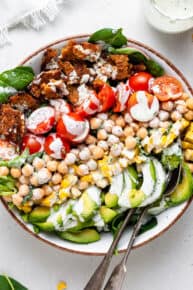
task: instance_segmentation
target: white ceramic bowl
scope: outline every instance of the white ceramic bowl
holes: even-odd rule
[[[36,235],[33,231],[32,226],[24,222],[16,211],[9,209],[6,203],[2,200],[3,203],[7,210],[14,219],[27,231],[35,237],[57,248],[75,253],[79,253],[87,255],[104,255],[107,251],[112,241],[112,235],[109,233],[102,233],[100,241],[86,245],[77,244],[61,240],[57,236],[49,234],[43,233]],[[136,248],[143,245],[159,236],[173,225],[182,215],[190,204],[191,200],[176,207],[174,207],[164,212],[158,216],[158,225],[152,229],[139,236],[135,241],[134,248]],[[168,60],[157,52],[151,48],[139,42],[134,40],[128,39],[128,45],[133,46],[141,50],[146,54],[156,61],[161,64],[167,73],[174,76],[180,80],[183,85],[186,92],[193,97],[193,91],[191,87],[181,72]],[[75,39],[80,42],[88,39],[88,35],[81,35],[62,39],[48,45],[36,51],[24,60],[21,64],[26,65],[32,66],[35,72],[35,73],[39,73],[41,60],[44,50],[49,47],[60,48],[64,46],[68,40]],[[119,244],[118,248],[120,252],[125,251],[129,237],[128,230],[123,236]]]

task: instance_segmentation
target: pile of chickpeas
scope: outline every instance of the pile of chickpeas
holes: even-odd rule
[[[70,174],[74,176],[74,180],[70,190],[71,197],[76,198],[80,196],[83,191],[91,184],[83,177],[91,175],[93,181],[98,187],[103,188],[110,184],[110,179],[102,175],[99,166],[99,161],[107,156],[112,158],[114,161],[110,175],[113,176],[118,174],[131,163],[128,153],[136,149],[138,140],[142,140],[150,134],[148,129],[164,128],[168,128],[171,122],[175,122],[183,118],[189,121],[193,121],[193,99],[189,98],[187,94],[183,94],[182,98],[175,101],[162,102],[160,105],[160,110],[157,116],[149,122],[144,123],[134,121],[128,112],[124,112],[120,114],[100,113],[90,119],[90,133],[87,137],[84,143],[79,145],[71,150],[66,156],[64,160],[56,160],[45,154],[41,158],[35,157],[32,163],[27,163],[21,168],[13,168],[9,169],[4,166],[0,167],[0,176],[5,176],[10,175],[17,180],[16,184],[18,192],[10,197],[6,197],[6,200],[10,200],[18,207],[22,204],[24,197],[29,194],[32,187],[32,196],[28,204],[31,205],[40,203],[43,198],[50,195],[54,192],[59,192],[62,181],[65,177]]]

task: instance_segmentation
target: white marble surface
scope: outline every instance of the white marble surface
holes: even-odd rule
[[[193,84],[193,54],[192,31],[179,35],[170,36],[159,33],[147,25],[144,19],[142,7],[142,0],[99,0],[95,1],[87,0],[68,0],[56,21],[37,33],[33,31],[28,31],[22,28],[18,28],[11,32],[12,45],[0,49],[0,70],[10,68],[17,64],[35,49],[54,40],[68,35],[91,32],[102,27],[123,27],[126,35],[150,45],[166,56],[178,66],[184,73],[189,81]],[[9,274],[21,281],[32,290],[55,290],[58,281],[63,279],[67,282],[69,290],[82,290],[84,285],[101,259],[100,257],[89,257],[62,252],[51,247],[30,236],[14,222],[0,204],[0,272]],[[132,252],[128,264],[128,274],[123,289],[140,290],[191,290],[193,286],[193,204],[178,223],[162,236],[144,247]],[[119,261],[120,257],[114,257],[112,266]]]

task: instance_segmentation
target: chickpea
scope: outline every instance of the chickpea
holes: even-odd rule
[[[43,158],[45,162],[47,162],[53,159],[48,155],[44,155]],[[35,159],[34,158],[34,160],[35,160]]]
[[[188,121],[192,121],[193,119],[193,111],[189,111],[184,115],[185,119],[187,119]]]
[[[169,118],[169,113],[167,111],[161,110],[160,109],[159,115],[159,119],[162,121],[167,121]]]
[[[91,159],[87,162],[87,165],[89,169],[89,170],[93,171],[91,170],[96,170],[97,168],[97,162],[95,160]]]
[[[76,155],[72,153],[67,153],[65,159],[66,165],[73,165],[77,159]]]
[[[19,179],[19,182],[22,184],[29,184],[29,177],[27,177],[23,175],[21,175]]]
[[[39,185],[47,183],[51,178],[52,176],[51,172],[46,168],[43,168],[39,170],[36,175],[38,180],[38,184],[41,184]]]
[[[189,97],[186,101],[186,105],[188,109],[193,110],[193,98],[191,98]]]
[[[111,151],[110,151],[112,156],[115,157],[117,157],[121,155],[121,153],[123,146],[122,148],[121,143],[117,143],[119,144],[115,144],[111,147]]]
[[[58,163],[57,170],[59,173],[64,174],[64,175],[68,173],[68,168],[65,162],[66,161],[62,161]]]
[[[22,169],[22,174],[27,177],[30,177],[33,173],[34,169],[32,165],[28,164],[26,164]]]
[[[70,153],[73,153],[77,158],[79,154],[79,150],[74,148],[72,149],[71,149]]]
[[[54,185],[60,184],[62,180],[62,178],[61,174],[57,173],[55,173],[52,177],[52,179],[51,180]]]
[[[174,106],[173,102],[172,101],[168,101],[166,102],[162,102],[161,104],[161,108],[166,111],[171,112],[173,110]]]
[[[112,129],[114,125],[114,121],[112,120],[107,120],[105,121],[104,122],[103,127],[106,131],[107,133],[111,133],[112,131]]]
[[[177,121],[181,119],[182,117],[181,113],[178,112],[178,111],[174,111],[171,113],[171,117],[172,121],[176,122]]]
[[[188,110],[185,105],[177,105],[176,109],[179,113],[184,114],[188,111]]]
[[[124,133],[125,137],[130,136],[134,136],[134,131],[132,127],[128,126],[126,128],[125,126]]]
[[[35,157],[32,164],[35,169],[38,170],[44,167],[45,165],[45,160],[42,159],[38,157]]]
[[[119,138],[118,137],[111,134],[112,135],[109,135],[107,142],[108,145],[111,146],[114,144],[119,143]]]
[[[160,124],[160,120],[156,117],[154,118],[149,122],[149,126],[152,128],[158,128]]]
[[[29,186],[25,184],[21,184],[23,185],[20,185],[19,189],[18,194],[22,196],[26,196],[29,192]]]
[[[109,150],[108,149],[108,143],[106,141],[102,140],[100,140],[97,145],[98,146],[104,150],[105,151]]]
[[[23,197],[18,194],[13,194],[12,197],[13,204],[17,206],[18,207],[22,204],[23,198]]]
[[[130,124],[133,120],[130,114],[128,113],[127,112],[124,116],[124,119],[126,123]]]
[[[131,122],[130,126],[133,128],[134,132],[137,132],[139,128],[139,125],[138,124],[133,122],[132,124]]]
[[[116,114],[112,114],[110,117],[110,120],[115,121],[116,121],[117,117],[117,115]]]
[[[17,178],[19,178],[21,175],[21,170],[18,168],[11,168],[10,172],[12,176],[12,177]]]
[[[170,125],[170,122],[166,121],[164,122],[160,122],[160,127],[163,128],[167,129]]]
[[[36,187],[37,186],[39,185],[37,175],[32,175],[30,179],[30,184]]]
[[[43,189],[41,188],[35,188],[37,189],[33,189],[32,194],[32,198],[34,201],[39,200],[43,198],[45,193]]]
[[[53,191],[58,192],[59,192],[60,188],[60,185],[54,185],[53,187]]]
[[[123,135],[123,131],[121,127],[119,126],[114,126],[112,130],[112,134],[118,137],[121,137]]]
[[[41,188],[44,190],[44,194],[47,196],[51,194],[53,191],[53,190],[49,185],[45,185]]]
[[[91,144],[96,144],[97,140],[94,136],[90,135],[88,135],[85,141],[86,143],[86,144],[90,145]]]
[[[98,129],[97,135],[97,139],[100,140],[106,140],[108,136],[106,131],[104,130],[106,129],[100,129],[99,131]]]
[[[89,172],[88,166],[86,164],[82,164],[78,166],[77,169],[77,173],[79,176],[83,176],[88,174]]]
[[[97,159],[95,160],[99,159],[102,159],[104,155],[104,150],[101,148],[97,146],[95,146],[95,149],[94,147],[92,151],[93,159]]]
[[[74,187],[71,188],[71,193],[73,198],[79,198],[77,197],[81,196],[81,192],[78,188]]]
[[[103,121],[108,119],[108,114],[106,113],[98,113],[97,116],[99,119],[103,120]]]
[[[84,161],[89,159],[90,157],[90,150],[87,148],[85,148],[81,151],[80,151],[79,155],[80,159]]]
[[[125,121],[123,117],[121,116],[119,116],[116,120],[115,122],[117,126],[119,126],[123,128],[125,127]]]
[[[58,162],[55,160],[51,160],[49,161],[48,161],[46,165],[48,170],[51,172],[55,172],[57,170]]]
[[[122,168],[127,168],[128,164],[129,164],[129,160],[126,158],[119,158],[119,163]]]
[[[147,129],[143,127],[142,127],[138,130],[137,135],[140,139],[144,139],[148,134]]]
[[[104,188],[109,184],[107,179],[105,178],[101,178],[103,179],[100,179],[96,181],[96,185],[101,188]]]
[[[5,166],[0,166],[0,176],[7,176],[9,173],[9,169]]]
[[[135,138],[131,136],[128,136],[125,140],[125,144],[127,149],[131,150],[135,148],[137,143]]]
[[[90,125],[91,129],[96,130],[94,129],[99,129],[100,128],[102,124],[102,120],[98,118],[91,118],[90,121]]]
[[[84,190],[88,188],[89,185],[88,182],[84,181],[79,181],[78,186],[78,187],[80,190]]]
[[[181,97],[181,99],[185,101],[191,97],[186,93],[183,93]]]

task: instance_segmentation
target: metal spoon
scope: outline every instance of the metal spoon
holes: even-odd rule
[[[144,217],[151,206],[151,204],[143,209],[140,215],[137,223],[135,224],[132,235],[130,240],[125,254],[123,258],[119,264],[115,267],[104,289],[105,290],[121,290],[124,280],[126,272],[126,264],[134,242],[140,229],[143,222]],[[164,197],[165,195],[167,196],[171,194],[176,188],[179,183],[179,181],[181,174],[182,166],[180,163],[179,166],[171,172],[170,178],[168,181],[166,188],[164,192]]]

